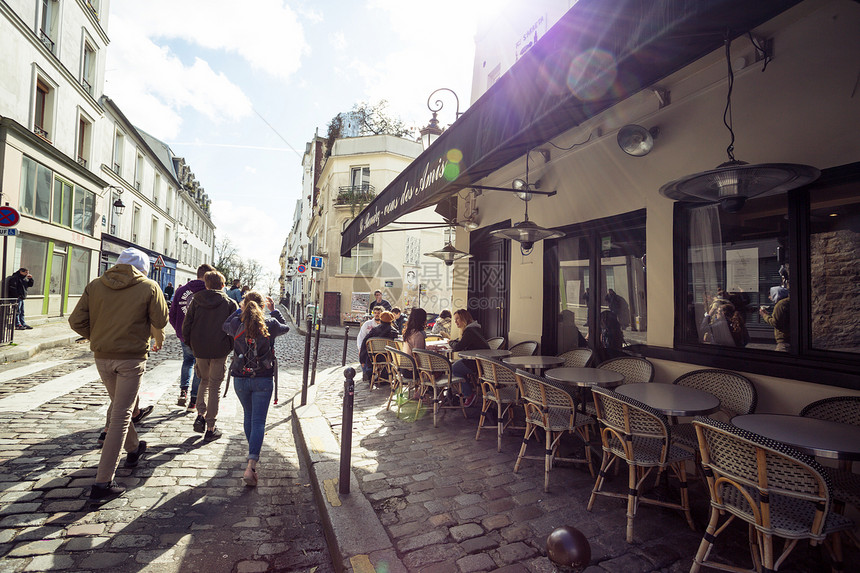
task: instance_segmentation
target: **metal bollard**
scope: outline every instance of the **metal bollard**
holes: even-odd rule
[[[354,395],[354,379],[356,372],[351,366],[343,371],[345,376],[341,436],[341,452],[339,478],[339,493],[344,494],[350,493],[350,484],[351,446],[353,423]]]
[[[349,335],[349,330],[350,328],[348,324],[345,328],[344,339],[343,351],[342,360],[342,366],[345,366],[347,351]]]
[[[314,345],[314,354],[312,366],[311,377],[309,386],[313,386],[315,383],[315,377],[318,358],[318,354],[320,335],[320,326],[319,321],[317,321],[316,328],[316,333]]]
[[[310,345],[311,337],[312,319],[308,315],[306,323],[305,346],[301,398],[301,406],[307,405],[308,378],[310,358],[310,351],[311,347]]]

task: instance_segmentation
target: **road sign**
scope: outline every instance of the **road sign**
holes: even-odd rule
[[[20,216],[17,210],[9,206],[2,206],[0,209],[0,227],[8,228],[16,226],[20,220]]]
[[[0,228],[0,236],[15,236],[19,233],[17,229],[5,228]]]
[[[310,257],[310,266],[311,270],[323,270],[323,258],[318,256],[316,257]]]
[[[165,265],[164,261],[161,255],[158,255],[154,264],[154,268],[163,268]]]
[[[302,274],[306,272],[307,268],[304,264],[299,264],[296,269],[299,274]]]

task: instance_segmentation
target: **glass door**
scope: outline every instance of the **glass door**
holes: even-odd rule
[[[54,252],[52,255],[48,299],[48,316],[63,316],[63,311],[62,303],[64,298],[66,270],[66,254],[63,252]]]

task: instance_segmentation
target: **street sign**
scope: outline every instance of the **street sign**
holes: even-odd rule
[[[318,256],[310,258],[310,266],[311,270],[323,270],[323,258]]]
[[[304,264],[299,264],[296,269],[299,274],[302,274],[306,272],[307,268]]]
[[[155,262],[154,263],[153,267],[157,269],[159,268],[163,268],[165,265],[162,255],[158,255]]]
[[[19,233],[17,229],[5,228],[0,228],[0,236],[15,236]]]
[[[20,220],[20,216],[17,210],[9,206],[2,206],[0,209],[0,227],[8,228],[16,226]]]

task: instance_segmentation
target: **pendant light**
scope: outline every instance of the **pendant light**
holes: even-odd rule
[[[735,159],[733,151],[735,137],[732,125],[731,104],[734,76],[732,68],[730,47],[732,42],[727,35],[725,41],[725,51],[728,70],[728,90],[726,107],[724,112],[723,121],[730,134],[730,142],[727,148],[728,161],[718,165],[715,169],[690,175],[663,185],[658,192],[671,199],[705,203],[718,203],[727,212],[739,212],[749,198],[783,193],[807,184],[817,179],[820,175],[820,171],[814,167],[800,164],[779,163],[751,164]]]
[[[442,249],[428,253],[424,253],[424,255],[440,259],[444,262],[446,266],[452,266],[455,261],[458,260],[471,257],[472,255],[456,249],[451,242],[450,234],[445,246]]]
[[[560,231],[543,228],[528,219],[528,202],[537,194],[536,190],[540,185],[540,180],[530,185],[528,174],[528,164],[529,152],[526,152],[526,168],[525,179],[515,179],[512,183],[512,189],[525,204],[524,220],[515,224],[510,228],[491,231],[490,235],[519,242],[521,254],[525,257],[531,253],[535,242],[547,239],[561,238],[566,235]]]

